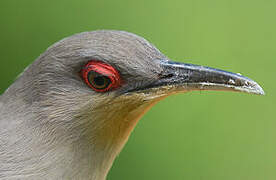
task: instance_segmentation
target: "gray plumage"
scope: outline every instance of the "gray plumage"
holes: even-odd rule
[[[167,91],[155,92],[155,96],[145,93],[128,93],[128,90],[143,86],[146,87],[159,79],[161,74],[165,72],[162,63],[167,58],[152,45],[142,38],[130,33],[119,31],[95,31],[78,34],[62,40],[49,48],[32,64],[25,70],[0,98],[0,179],[7,180],[23,179],[36,180],[45,179],[49,180],[74,179],[104,180],[116,156],[120,151],[138,120],[154,103],[166,96]],[[100,60],[113,66],[119,71],[124,83],[121,87],[116,90],[104,93],[99,93],[92,90],[86,85],[80,76],[80,68],[90,60]],[[256,89],[258,85],[250,84]]]
[[[104,179],[107,170],[102,170],[98,165],[102,163],[101,157],[95,157],[95,151],[101,151],[94,148],[94,129],[101,128],[102,124],[94,124],[93,119],[93,115],[89,117],[91,111],[96,105],[95,100],[104,99],[102,94],[95,93],[84,83],[79,75],[80,68],[90,59],[98,59],[109,63],[116,66],[125,78],[124,79],[130,82],[144,81],[151,78],[155,75],[153,71],[160,71],[150,59],[155,60],[164,58],[164,56],[154,47],[143,39],[137,36],[126,32],[108,31],[97,31],[81,33],[65,39],[53,45],[32,64],[24,72],[1,97],[0,115],[0,179]],[[107,95],[114,98],[116,92],[112,92]],[[106,156],[104,152],[100,152],[98,156]],[[109,169],[109,164],[107,167],[102,169]],[[84,109],[88,109],[86,114]]]

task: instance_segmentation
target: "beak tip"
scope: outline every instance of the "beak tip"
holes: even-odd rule
[[[255,88],[258,95],[265,95],[265,93],[263,89],[260,85],[256,83],[256,84]]]
[[[252,81],[248,84],[250,84],[247,89],[248,93],[251,93],[259,95],[265,95],[265,93],[263,89],[259,84],[254,81]]]

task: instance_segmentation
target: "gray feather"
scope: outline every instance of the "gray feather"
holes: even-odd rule
[[[131,86],[151,81],[156,78],[161,69],[154,61],[166,58],[155,47],[142,38],[130,33],[118,31],[96,31],[78,34],[62,40],[49,48],[32,64],[26,69],[0,98],[0,179],[7,180],[23,179],[36,180],[45,179],[50,180],[59,179],[83,179],[100,180],[104,179],[114,159],[121,149],[128,137],[124,129],[129,129],[131,123],[128,116],[131,111],[138,116],[142,110],[138,108],[143,102],[139,97],[118,100],[118,94]],[[80,69],[87,61],[93,59],[100,60],[116,67],[121,74],[127,85],[123,86],[120,90],[103,95],[93,91],[84,83],[79,74]],[[99,141],[99,136],[103,136],[100,130],[108,130],[112,126],[110,139]],[[120,107],[119,112],[114,111],[115,107]],[[109,113],[103,117],[107,110]]]

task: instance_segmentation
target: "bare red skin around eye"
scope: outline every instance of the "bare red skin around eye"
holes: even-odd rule
[[[94,90],[98,92],[104,92],[109,91],[109,90],[118,88],[121,84],[121,81],[119,73],[116,69],[109,65],[105,63],[98,61],[89,61],[82,70],[81,73],[84,80],[86,84]],[[88,79],[88,74],[90,71],[94,71],[98,73],[108,77],[109,78],[111,82],[108,87],[107,87],[104,89],[97,89],[93,87],[90,83]]]

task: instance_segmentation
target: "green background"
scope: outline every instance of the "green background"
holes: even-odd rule
[[[49,46],[64,37],[80,32],[101,29],[114,29],[130,31],[144,37],[154,44],[165,54],[173,60],[204,65],[241,73],[259,82],[266,92],[266,96],[262,96],[225,92],[195,92],[173,96],[164,100],[151,109],[141,120],[122,152],[116,160],[108,176],[109,180],[140,180],[144,179],[179,180],[276,180],[276,137],[275,98],[276,87],[275,83],[276,51],[275,47],[276,39],[276,0],[197,0],[183,1],[161,0],[157,1],[141,0],[134,1],[126,0],[117,1],[67,0],[1,0],[0,5],[0,94],[12,83],[16,76]]]

